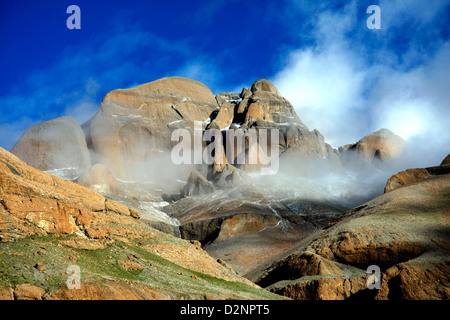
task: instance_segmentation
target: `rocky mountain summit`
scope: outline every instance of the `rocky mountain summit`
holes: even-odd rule
[[[80,126],[73,118],[63,117],[30,127],[11,151],[30,166],[45,172],[32,169],[4,150],[1,154],[0,169],[3,163],[1,243],[10,257],[29,241],[41,243],[64,256],[78,254],[85,267],[99,259],[105,262],[106,275],[98,270],[83,292],[99,292],[93,299],[108,296],[107,292],[125,292],[134,298],[178,298],[186,296],[186,291],[171,291],[157,281],[149,283],[146,276],[154,277],[152,266],[164,273],[172,268],[199,280],[198,272],[247,285],[240,296],[234,296],[226,288],[221,298],[278,297],[282,295],[296,299],[337,299],[367,296],[365,267],[370,263],[379,265],[389,276],[376,298],[422,298],[426,293],[410,294],[417,284],[406,285],[398,279],[401,271],[428,274],[425,265],[434,268],[426,290],[432,298],[447,298],[446,291],[432,287],[441,279],[449,260],[438,259],[437,252],[446,254],[445,239],[448,226],[448,156],[440,166],[399,172],[408,153],[405,142],[388,129],[381,129],[355,142],[336,149],[329,145],[317,129],[310,130],[301,120],[290,103],[269,80],[261,79],[239,92],[225,92],[215,95],[201,82],[179,77],[168,77],[132,88],[112,90],[105,96],[96,115]],[[181,130],[193,140],[183,141],[189,154],[195,158],[195,147],[201,146],[202,152],[217,143],[213,156],[222,156],[223,161],[174,164],[172,151],[181,143],[172,136]],[[55,284],[51,287],[37,286],[42,297],[78,298]],[[189,280],[187,287],[193,286],[193,297],[200,298],[223,289],[213,286],[204,292]],[[13,283],[6,280],[13,296],[20,296],[25,279]],[[263,174],[274,162],[263,161],[276,155],[278,160],[275,172]],[[95,281],[104,277],[116,278],[104,288]],[[137,292],[126,285],[128,280],[138,281],[141,289]],[[217,132],[221,139],[207,140],[204,135],[212,131]],[[245,277],[279,295],[264,293]],[[116,274],[111,266],[117,264],[126,274]],[[253,150],[257,150],[256,163],[249,162]],[[200,270],[194,268],[194,259],[201,259]],[[170,260],[170,267],[161,269],[165,263],[160,258]],[[235,140],[228,139],[236,132],[243,134]],[[48,260],[40,262],[49,271]],[[147,285],[162,289],[150,291]],[[35,269],[21,270],[28,275]],[[198,132],[201,141],[194,140]]]

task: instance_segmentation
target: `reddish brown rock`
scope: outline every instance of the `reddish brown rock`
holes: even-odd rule
[[[417,168],[419,169],[408,169],[404,171],[398,173],[392,176],[387,182],[384,191],[385,193],[393,190],[403,185],[409,184],[409,183],[423,179],[429,176],[430,176],[430,174],[427,170],[422,168]]]
[[[14,291],[14,296],[16,300],[42,300],[43,295],[45,294],[45,290],[36,286],[28,284],[21,284],[16,287]]]
[[[340,277],[316,277],[318,278],[306,281],[295,281],[285,286],[279,287],[275,286],[269,289],[274,292],[296,300],[343,300],[350,297],[358,292],[367,288],[366,281],[367,281],[365,277],[352,277],[348,278]]]
[[[11,288],[0,288],[0,300],[14,300],[14,290]]]
[[[385,188],[385,193],[393,190],[401,186],[410,184],[433,175],[444,175],[450,173],[450,163],[447,162],[450,156],[449,154],[442,162],[441,165],[432,167],[422,168],[409,169],[400,172],[392,176],[387,182]]]
[[[232,123],[234,116],[234,111],[235,105],[226,101],[222,103],[217,115],[214,119],[209,126],[211,128],[216,128],[220,130],[224,129],[230,126]]]
[[[236,215],[231,218],[224,220],[221,226],[219,234],[215,241],[223,240],[230,237],[235,236],[242,234],[254,233],[258,232],[262,230],[266,227],[263,216],[259,215],[251,214],[245,215]]]
[[[113,172],[115,176],[123,180],[131,180],[142,179],[142,171],[137,170],[162,152],[170,151],[174,144],[171,140],[171,135],[174,130],[180,128],[187,128],[191,130],[194,126],[194,121],[206,121],[217,108],[217,103],[213,94],[205,85],[190,79],[178,77],[171,77],[161,79],[129,89],[119,89],[109,92],[104,98],[97,114],[83,126],[88,140],[88,145],[98,156],[96,161],[103,163]],[[171,163],[169,156],[166,166]]]
[[[46,299],[53,300],[161,300],[169,298],[161,295],[147,286],[138,283],[134,283],[131,286],[127,284],[117,281],[105,281],[101,283],[94,283],[83,281],[82,280],[80,289],[69,289],[65,286],[63,286],[59,289],[53,291],[46,295]]]

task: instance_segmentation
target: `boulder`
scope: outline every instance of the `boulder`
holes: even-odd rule
[[[400,172],[392,176],[387,182],[384,191],[385,193],[393,190],[399,187],[425,178],[431,175],[426,169],[422,168],[418,168],[416,169],[409,169]]]
[[[87,148],[86,141],[83,131],[78,123],[71,117],[62,117],[34,125],[27,129],[20,139],[12,149],[11,152],[29,165],[37,169],[45,171],[50,170],[54,170],[56,175],[60,169],[72,170],[70,178],[75,178],[91,166],[90,156]]]
[[[28,284],[20,284],[22,285],[18,285],[14,291],[14,296],[16,300],[42,300],[42,298],[45,292],[45,290],[36,286]]]
[[[212,179],[213,185],[218,189],[225,189],[234,187],[240,184],[243,180],[243,173],[238,169],[230,164],[226,164],[220,171],[214,172]]]
[[[209,181],[196,170],[193,170],[190,175],[188,179],[187,183],[181,192],[181,196],[184,197],[198,195],[202,195],[210,193],[215,191],[213,184]]]
[[[447,160],[450,156],[449,154],[442,162],[441,165],[432,167],[422,168],[409,169],[400,172],[390,177],[386,184],[384,191],[385,193],[393,190],[401,186],[410,184],[433,175],[441,175],[450,174],[450,163],[447,162]]]

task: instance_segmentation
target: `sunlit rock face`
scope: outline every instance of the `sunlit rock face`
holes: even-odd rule
[[[356,143],[337,149],[331,147],[318,130],[308,128],[289,101],[285,99],[273,83],[265,79],[260,79],[238,93],[226,92],[215,95],[203,84],[194,80],[178,77],[168,77],[132,88],[113,90],[105,96],[96,114],[80,127],[72,118],[64,117],[30,127],[12,151],[30,165],[67,180],[73,181],[139,211],[141,220],[162,231],[188,239],[201,241],[206,251],[232,265],[238,272],[249,276],[257,269],[312,234],[336,222],[346,210],[382,193],[387,179],[395,172],[386,171],[386,166],[403,154],[404,142],[386,129],[368,135]],[[175,165],[172,156],[173,149],[179,142],[171,138],[176,129],[185,129],[194,140],[196,128],[200,131],[200,146],[202,150],[211,142],[201,138],[207,130],[217,130],[223,138],[221,154],[225,162]],[[246,135],[240,147],[227,140],[228,134],[238,131],[246,133],[255,132],[257,151],[256,163],[250,163],[251,137]],[[263,162],[267,158],[280,160],[274,172],[269,175],[262,174],[263,170],[271,165]],[[191,152],[196,142],[191,140],[186,142]],[[259,137],[267,133],[265,141]]]
[[[192,130],[194,126],[194,121],[205,121],[218,108],[214,95],[205,85],[190,79],[178,77],[169,77],[128,89],[121,89],[113,90],[105,96],[96,115],[83,126],[85,131],[89,147],[95,155],[97,160],[108,166],[117,177],[124,180],[136,180],[152,170],[151,166],[167,166],[171,164],[170,158],[162,154],[169,152],[175,143],[171,141],[171,134],[175,129],[184,128]]]
[[[278,130],[276,145],[280,160],[280,170],[295,173],[302,176],[313,176],[319,174],[321,170],[332,171],[340,171],[341,167],[338,158],[338,152],[325,142],[323,137],[318,130],[309,130],[296,113],[291,103],[282,96],[272,82],[266,79],[259,79],[252,84],[251,89],[245,88],[239,93],[222,93],[216,96],[220,108],[217,115],[206,128],[217,128],[223,131],[231,129],[239,129],[243,130],[254,129],[259,133],[263,130],[267,132]],[[242,164],[235,161],[240,151],[235,149],[232,157],[228,154],[227,160],[237,167],[246,171],[255,171],[261,169],[261,158],[257,158],[257,164],[251,164],[249,160]],[[271,144],[272,137],[268,132],[267,145]],[[249,152],[247,145],[244,153],[248,157]],[[271,148],[266,147],[268,156]]]

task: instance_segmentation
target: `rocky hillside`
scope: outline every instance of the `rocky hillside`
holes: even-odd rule
[[[430,176],[404,185],[349,211],[333,226],[318,232],[302,242],[294,249],[280,257],[277,262],[261,270],[253,279],[258,284],[274,292],[296,299],[450,299],[450,284],[448,276],[450,269],[450,174]],[[381,270],[381,289],[368,290],[366,282],[368,277],[366,269],[371,265],[378,265]]]
[[[12,154],[0,148],[0,299],[182,299],[278,299],[278,296],[261,289],[238,275],[223,262],[213,259],[201,248],[199,243],[180,239],[153,229],[139,220],[139,212],[107,198],[87,188],[29,167]],[[69,266],[80,267],[81,289],[69,289],[65,283],[71,274]]]
[[[242,276],[283,295],[298,299],[343,298],[364,295],[366,263],[378,263],[394,280],[385,279],[391,291],[379,291],[377,297],[407,297],[410,287],[401,292],[395,289],[399,267],[431,262],[446,234],[439,225],[446,222],[443,207],[447,203],[448,165],[402,172],[392,176],[408,154],[404,140],[385,128],[367,135],[355,143],[333,149],[317,129],[310,130],[300,119],[293,107],[270,81],[261,78],[239,92],[225,92],[215,96],[203,83],[180,77],[168,77],[132,88],[113,90],[105,96],[97,113],[81,126],[69,117],[54,119],[29,128],[12,150],[21,160],[45,173],[32,169],[7,152],[2,151],[4,173],[2,206],[3,218],[1,238],[9,265],[18,259],[27,265],[16,272],[5,264],[9,275],[24,273],[23,277],[6,277],[4,286],[16,296],[17,286],[27,283],[44,290],[42,297],[63,297],[75,293],[61,290],[62,273],[67,265],[66,257],[82,262],[83,276],[92,279],[85,292],[113,292],[116,284],[126,293],[128,280],[146,290],[150,287],[161,298],[202,297],[206,295],[225,298],[279,297],[263,291]],[[270,154],[258,153],[258,164],[249,164],[250,137],[246,137],[240,149],[225,138],[222,143],[225,162],[175,165],[171,158],[171,150],[179,142],[171,140],[174,130],[185,129],[193,136],[195,123],[200,124],[202,134],[209,129],[219,130],[223,137],[234,130],[256,131],[258,137],[267,130],[269,139],[258,143],[273,146],[279,155],[279,172],[274,175],[260,175],[261,169],[268,167],[259,161]],[[234,294],[229,286],[218,296],[221,279],[231,280],[243,289]],[[51,286],[31,280],[30,274],[56,279]],[[50,255],[29,253],[28,247],[38,250],[40,242]],[[196,282],[208,283],[215,276],[211,289],[204,291]],[[427,289],[433,297],[445,297],[442,290]],[[182,283],[188,283],[175,290],[168,288],[167,283]],[[435,236],[424,232],[427,227],[440,229]],[[363,205],[359,205],[382,194],[385,185],[386,194]],[[237,161],[244,154],[245,164]],[[140,297],[151,297],[132,291]],[[209,142],[201,141],[202,148]]]

